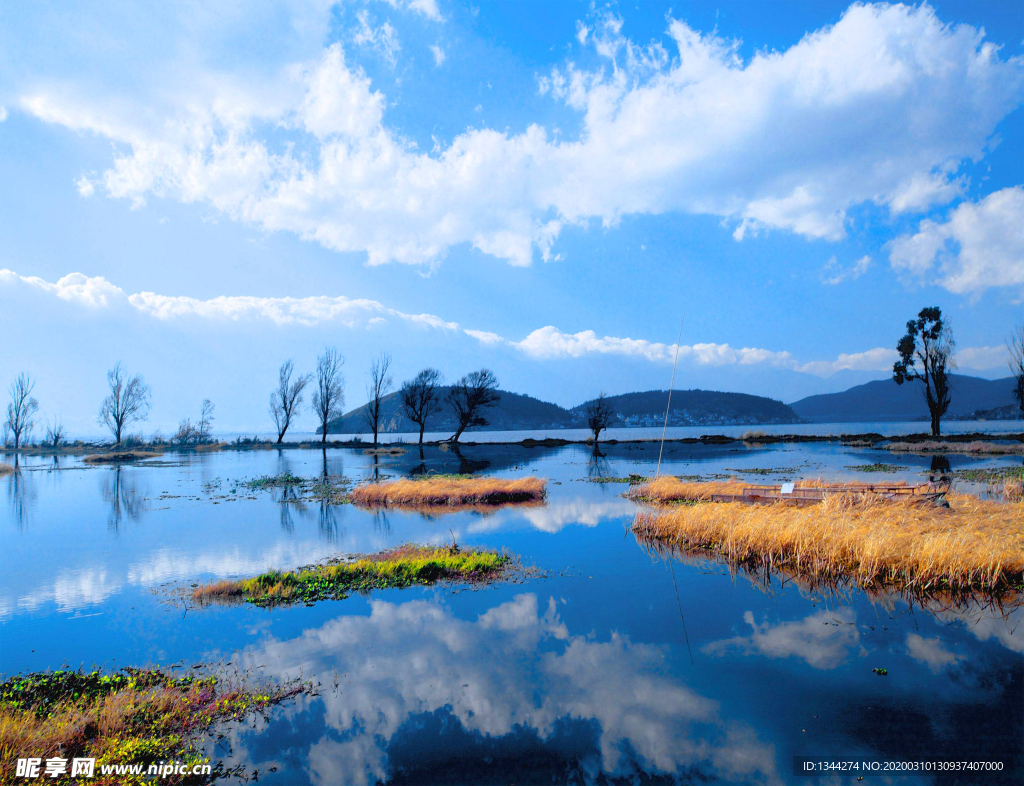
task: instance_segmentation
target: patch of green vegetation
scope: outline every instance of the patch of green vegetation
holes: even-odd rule
[[[654,478],[637,474],[631,474],[625,477],[605,476],[589,478],[587,482],[602,483],[627,483],[632,485],[647,482]]]
[[[905,466],[882,463],[875,463],[870,464],[854,465],[848,465],[844,468],[851,470],[870,473],[877,472],[888,473],[902,471],[909,468]]]
[[[1024,480],[1024,466],[1014,467],[996,467],[976,469],[968,469],[954,470],[949,473],[955,478],[972,482],[984,483],[1001,482],[1008,480]]]
[[[749,474],[763,476],[784,474],[789,475],[797,472],[797,468],[748,468],[744,469],[736,468],[726,468],[728,471],[743,474]]]
[[[886,668],[873,668],[872,671],[875,674],[879,676],[887,676],[888,673]]]
[[[273,476],[265,475],[250,481],[245,482],[245,487],[251,490],[265,490],[293,486],[301,486],[305,481],[304,479],[286,472],[279,475]]]
[[[16,758],[33,757],[94,758],[98,769],[102,764],[143,764],[143,773],[150,764],[174,760],[189,764],[206,764],[210,761],[199,752],[198,742],[217,723],[242,720],[308,688],[304,686],[251,688],[212,676],[174,676],[158,669],[125,669],[113,673],[89,672],[65,670],[18,675],[0,682],[0,727],[3,731],[3,743],[0,747],[0,772],[13,772]],[[207,783],[226,772],[219,764],[209,775],[190,779],[189,783]],[[118,783],[150,782],[141,777],[127,777]]]
[[[199,603],[245,601],[259,606],[343,599],[353,592],[367,592],[377,589],[402,588],[434,584],[441,581],[479,582],[495,578],[512,563],[510,555],[484,550],[464,550],[454,544],[449,547],[436,548],[407,545],[354,561],[317,566],[290,572],[270,571],[249,579],[221,582],[196,588],[191,595]]]

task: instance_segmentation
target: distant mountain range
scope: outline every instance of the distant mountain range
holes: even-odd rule
[[[673,391],[669,425],[693,425],[713,426],[799,423],[800,419],[787,405],[769,398],[746,394],[697,390]],[[490,424],[482,430],[536,430],[586,427],[586,402],[569,409],[522,394],[500,391],[501,398],[497,405],[484,413]],[[607,399],[615,413],[611,426],[660,426],[663,422],[668,392],[664,391],[647,391],[612,396]],[[398,392],[387,395],[382,402],[382,433],[417,432],[419,427],[406,419],[402,411]],[[331,422],[329,433],[348,434],[367,434],[366,404]],[[427,431],[454,431],[455,419],[448,405],[444,405],[441,411],[428,420]],[[442,399],[451,388],[439,388]]]
[[[898,385],[891,379],[874,381],[855,386],[843,392],[809,396],[789,405],[800,418],[813,422],[915,421],[928,419],[928,411],[922,382],[917,381]],[[982,418],[995,419],[1019,417],[1019,412],[1014,405],[1012,377],[990,380],[964,375],[951,375],[951,404],[945,420]]]

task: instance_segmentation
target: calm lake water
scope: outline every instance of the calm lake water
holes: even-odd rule
[[[718,435],[741,437],[749,432],[771,434],[828,435],[874,433],[889,436],[929,432],[929,424],[925,421],[883,422],[813,423],[765,425],[703,426],[669,427],[666,432],[667,439],[698,438],[705,435]],[[463,442],[518,442],[528,438],[540,440],[547,438],[583,441],[592,435],[587,429],[549,429],[502,431],[474,430],[465,432]],[[983,433],[1024,433],[1024,420],[1004,420],[1000,421],[943,421],[942,428],[944,434]],[[643,427],[639,428],[612,428],[602,433],[602,439],[626,441],[661,439],[662,428]],[[379,441],[387,443],[417,443],[418,434],[404,433],[384,433],[379,435]],[[319,433],[294,431],[287,433],[287,439],[293,441],[318,441],[320,437]],[[332,434],[327,437],[333,441],[346,441],[357,437],[365,441],[372,441],[372,434]],[[425,441],[440,441],[452,436],[450,432],[426,432]],[[250,437],[254,434],[218,434],[221,440],[233,441],[237,437]],[[277,435],[268,432],[255,435],[264,440],[274,441]]]
[[[208,751],[213,759],[257,770],[261,784],[398,783],[819,782],[793,773],[793,757],[916,759],[959,757],[982,760],[1019,754],[1024,736],[1024,625],[1020,609],[922,609],[897,598],[811,595],[792,584],[766,589],[720,566],[654,558],[627,532],[636,508],[621,496],[628,486],[589,479],[653,473],[658,445],[607,446],[599,457],[584,446],[541,448],[493,445],[376,458],[349,449],[164,454],[158,459],[120,467],[86,466],[77,458],[27,458],[19,475],[0,478],[0,672],[11,673],[62,667],[229,664],[263,677],[313,679],[320,692],[277,706],[268,720],[236,725]],[[245,606],[185,611],[172,592],[195,582],[309,564],[341,553],[370,552],[405,542],[449,543],[454,535],[461,545],[507,548],[546,575],[475,590],[419,589],[384,591],[334,602],[269,610]],[[288,472],[298,476],[395,477],[432,470],[549,478],[549,497],[545,506],[435,517],[290,501],[278,491],[232,493],[239,481]],[[771,468],[750,480],[866,477],[850,467],[882,461],[905,468],[870,478],[922,480],[931,459],[828,444],[757,447],[667,444],[663,473],[710,476]],[[1019,464],[1022,459],[983,459],[949,455],[953,469]],[[918,775],[898,783],[973,782]],[[1020,782],[1006,774],[976,779],[981,783]]]

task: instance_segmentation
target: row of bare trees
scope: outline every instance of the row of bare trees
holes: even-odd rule
[[[450,441],[457,442],[467,428],[488,424],[483,412],[500,399],[497,377],[488,368],[475,371],[460,378],[442,398],[443,377],[437,369],[425,368],[411,379],[403,382],[398,391],[399,406],[405,417],[419,427],[419,443],[422,444],[429,417],[441,411],[443,402],[450,406],[456,419],[456,429]],[[328,347],[318,360],[315,374],[295,376],[293,360],[289,359],[280,367],[277,387],[271,393],[269,410],[277,431],[277,442],[281,444],[287,431],[302,408],[304,391],[311,384],[316,384],[312,399],[312,410],[317,419],[322,442],[326,442],[330,422],[341,416],[344,403],[344,379],[341,372],[345,359],[332,347]],[[363,410],[363,415],[376,447],[382,428],[386,399],[394,390],[391,355],[383,351],[371,364],[366,404]]]
[[[445,381],[439,370],[427,367],[399,386],[398,397],[401,414],[418,426],[421,445],[429,419],[447,404],[455,418],[455,432],[448,440],[456,443],[467,428],[489,425],[484,413],[499,401],[498,382],[493,372],[484,368],[461,377],[442,395]],[[922,308],[916,319],[907,322],[907,331],[896,347],[901,357],[894,366],[893,378],[899,384],[915,380],[923,382],[933,435],[940,435],[940,420],[950,407],[954,341],[939,307]],[[322,443],[326,443],[330,423],[342,416],[345,399],[343,370],[344,358],[335,347],[327,347],[318,358],[314,373],[296,376],[292,359],[281,365],[277,385],[270,397],[270,410],[279,444],[301,410],[305,391],[312,385],[311,409],[317,420]],[[146,420],[151,407],[151,390],[140,374],[130,375],[119,361],[107,374],[108,392],[102,403],[97,421],[110,431],[115,443],[120,444],[130,424]],[[35,381],[23,371],[9,387],[10,400],[2,427],[4,444],[17,451],[28,441],[35,426],[40,404],[33,395]],[[393,392],[392,357],[382,352],[371,364],[364,416],[375,446],[381,433],[385,399]],[[214,406],[208,398],[203,400],[198,423],[183,419],[173,440],[185,444],[202,444],[210,441]],[[1014,396],[1024,417],[1024,324],[1008,338],[1009,366],[1014,379]],[[596,443],[614,416],[604,392],[587,404],[585,416]],[[59,419],[45,425],[45,444],[58,448],[67,438]]]

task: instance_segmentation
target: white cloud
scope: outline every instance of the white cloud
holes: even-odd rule
[[[393,67],[397,64],[397,54],[401,48],[395,29],[388,20],[378,27],[373,27],[370,20],[368,11],[364,9],[357,12],[359,27],[352,38],[357,45],[368,46],[376,52]]]
[[[668,364],[674,361],[676,345],[626,337],[600,336],[592,329],[569,334],[549,325],[535,330],[518,342],[492,332],[462,327],[457,323],[432,314],[413,314],[400,311],[374,300],[331,296],[289,297],[222,296],[207,299],[142,292],[130,294],[105,279],[73,272],[52,283],[38,277],[22,276],[11,270],[0,268],[0,286],[27,286],[90,308],[129,307],[158,320],[206,319],[223,321],[266,320],[280,326],[297,325],[341,324],[351,328],[374,327],[390,316],[419,327],[464,333],[489,348],[509,347],[539,361],[594,356],[615,356]],[[764,364],[825,377],[841,370],[888,371],[899,355],[894,349],[879,347],[857,353],[842,353],[834,360],[799,362],[790,351],[750,347],[735,348],[726,343],[705,342],[679,346],[679,361],[701,366],[750,366]],[[1005,347],[963,347],[957,354],[957,362],[966,368],[989,369],[1005,363]]]
[[[906,639],[907,654],[912,658],[924,664],[934,673],[938,673],[964,659],[965,656],[957,654],[947,650],[939,638],[926,639],[918,634],[909,632]]]
[[[565,717],[593,723],[595,751],[585,757],[590,775],[633,776],[640,771],[677,777],[705,774],[712,780],[752,784],[778,782],[773,750],[746,725],[723,715],[717,703],[697,693],[666,670],[668,652],[661,646],[632,641],[615,631],[606,638],[571,633],[559,616],[554,598],[542,604],[535,594],[521,594],[468,620],[458,619],[446,606],[419,600],[397,604],[371,599],[369,616],[344,615],[289,640],[269,639],[238,654],[242,668],[258,664],[263,672],[280,679],[319,676],[325,687],[317,697],[303,697],[297,702],[334,732],[313,745],[308,756],[315,783],[373,783],[387,775],[389,747],[410,718],[441,711],[470,735],[494,740],[527,728],[543,742],[553,739]],[[340,675],[339,689],[328,688],[333,673]]]
[[[162,320],[199,318],[226,321],[237,321],[247,319],[264,319],[279,325],[313,325],[332,322],[352,327],[365,327],[386,316],[392,316],[418,326],[451,331],[457,330],[459,326],[433,315],[403,313],[370,299],[351,299],[343,296],[281,297],[223,296],[203,300],[185,296],[170,296],[147,292],[128,294],[102,277],[89,277],[79,273],[72,273],[52,283],[37,277],[25,277],[6,269],[0,269],[0,284],[23,284],[52,294],[64,300],[94,308],[127,305],[149,316]]]
[[[737,238],[771,227],[831,241],[845,236],[848,208],[870,200],[900,213],[947,201],[959,193],[958,163],[982,156],[996,124],[1021,102],[1024,68],[1019,58],[1003,59],[973,26],[944,26],[930,7],[854,5],[835,25],[813,32],[784,52],[761,51],[744,63],[735,44],[670,19],[668,33],[679,56],[672,58],[660,43],[638,46],[623,36],[621,18],[602,16],[583,40],[615,65],[611,70],[582,71],[571,63],[541,80],[541,89],[584,113],[578,140],[559,142],[536,124],[515,135],[484,128],[470,130],[426,155],[384,123],[384,99],[336,45],[312,61],[283,65],[274,79],[206,72],[189,81],[191,93],[151,89],[142,97],[98,95],[76,83],[33,83],[19,106],[42,120],[102,135],[116,143],[113,164],[95,185],[139,208],[150,194],[209,205],[231,217],[273,231],[288,231],[338,252],[366,252],[369,262],[437,263],[451,246],[464,243],[517,265],[530,264],[536,248],[547,255],[563,226],[597,219],[611,227],[624,215],[674,211],[713,215],[736,223]],[[399,43],[387,26],[373,27],[364,14],[355,36],[393,61]],[[263,136],[269,126],[288,129],[298,137],[295,148]],[[439,20],[435,2],[416,0],[403,6]],[[972,278],[951,278],[949,286],[970,289]]]
[[[996,346],[968,347],[959,350],[955,356],[957,367],[961,369],[973,369],[984,370],[1002,367],[1006,367],[1008,359],[1007,349],[1005,345]]]
[[[8,111],[6,107],[0,104],[0,123],[5,122],[8,117]]]
[[[820,376],[827,376],[842,370],[857,370],[866,371],[890,369],[899,356],[895,349],[877,347],[866,351],[857,353],[842,353],[833,361],[815,361],[798,366],[798,370]]]
[[[93,183],[88,178],[83,175],[74,181],[79,194],[84,198],[90,198],[94,193],[95,189]]]
[[[892,268],[923,278],[937,268],[937,282],[955,294],[978,293],[987,288],[1001,286],[1024,287],[1024,188],[1016,186],[992,193],[977,203],[964,202],[954,209],[945,222],[921,221],[917,234],[901,236],[889,244]]]
[[[799,657],[815,669],[830,670],[842,664],[853,649],[859,647],[859,634],[855,624],[855,614],[852,609],[843,608],[832,611],[821,611],[800,620],[757,624],[751,611],[744,612],[744,622],[752,628],[752,634],[714,642],[703,647],[702,651],[708,654],[721,656],[733,651],[744,653],[755,653],[771,658]]]
[[[437,4],[436,0],[408,0],[407,4],[408,8],[421,14],[434,21],[443,21],[440,11]]]
[[[844,267],[839,264],[837,258],[833,255],[825,265],[823,269],[823,283],[830,285],[836,285],[845,280],[856,280],[865,273],[870,266],[872,260],[870,256],[864,256],[858,260],[850,267]]]
[[[432,53],[434,58],[435,66],[440,66],[446,61],[446,54],[444,49],[438,45],[431,45],[429,48]]]

